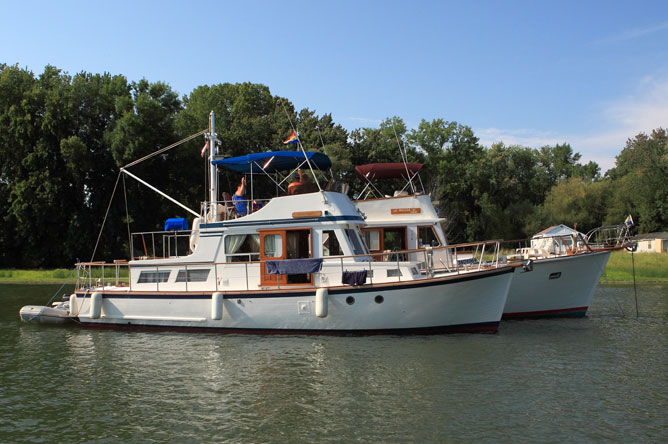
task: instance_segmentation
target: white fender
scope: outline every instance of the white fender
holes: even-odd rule
[[[211,310],[211,320],[221,320],[223,315],[223,293],[219,292],[212,293]]]
[[[92,319],[99,319],[101,315],[102,301],[102,294],[98,292],[94,292],[91,297],[89,317]]]
[[[315,313],[317,317],[323,318],[328,315],[328,290],[325,288],[319,288],[316,292],[316,304]]]
[[[200,231],[201,217],[198,217],[193,220],[189,243],[191,252],[194,252],[197,246],[199,241]]]
[[[69,300],[69,305],[70,315],[73,316],[78,316],[78,299],[76,295],[77,294],[71,294]]]

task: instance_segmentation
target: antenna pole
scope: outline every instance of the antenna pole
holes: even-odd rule
[[[209,163],[210,185],[209,191],[210,207],[210,213],[214,223],[216,222],[218,217],[217,212],[216,205],[218,198],[218,182],[217,169],[213,162],[214,159],[217,154],[216,138],[215,133],[215,118],[214,111],[210,111],[209,128],[209,134],[206,135],[210,146],[209,153]]]

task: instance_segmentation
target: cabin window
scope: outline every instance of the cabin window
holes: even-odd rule
[[[264,255],[268,258],[278,257],[282,257],[282,238],[280,234],[269,234],[264,237]]]
[[[238,234],[236,235],[229,235],[225,236],[225,252],[228,262],[242,262],[259,261],[260,245],[259,234]]]
[[[176,278],[176,282],[206,282],[210,271],[209,269],[194,269],[192,270],[179,270]]]
[[[333,256],[344,255],[337,238],[336,234],[333,230],[327,230],[322,232],[323,256]]]
[[[440,246],[440,242],[436,233],[433,226],[419,226],[418,229],[418,247],[423,248],[426,246],[430,246],[435,247]]]
[[[400,269],[387,269],[387,277],[399,277],[403,275]]]
[[[160,283],[167,282],[169,278],[170,271],[142,271],[139,276],[137,283]]]
[[[359,255],[366,254],[365,249],[355,229],[346,229],[345,231],[351,243],[353,250],[353,255]]]

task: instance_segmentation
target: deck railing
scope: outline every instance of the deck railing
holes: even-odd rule
[[[500,260],[500,240],[469,243],[419,249],[346,256],[323,256],[323,270],[312,274],[310,286],[337,285],[331,280],[343,275],[347,271],[359,271],[366,270],[369,284],[384,280],[373,274],[379,270],[387,270],[387,278],[396,278],[396,282],[454,274],[468,273],[505,266]],[[167,278],[163,279],[161,272],[177,270],[176,283],[183,284],[183,291],[218,291],[222,288],[228,291],[257,289],[252,283],[259,280],[259,266],[265,261],[239,262],[191,262],[152,264],[147,260],[146,265],[136,260],[133,266],[150,273],[150,281],[141,283],[141,290],[147,289],[146,283],[155,283],[155,287],[151,286],[148,291],[160,291],[168,283],[170,290],[174,290],[174,280]],[[99,262],[83,262],[77,264],[77,278],[76,289],[104,288],[105,286],[132,287],[140,283],[130,282],[129,261],[122,260],[111,263]],[[203,270],[208,270],[206,281],[194,279]],[[215,286],[211,287],[209,277],[212,271]],[[279,275],[276,275],[276,287],[281,288]],[[235,280],[234,288],[230,288],[229,280]],[[407,269],[410,275],[403,275]],[[223,285],[226,279],[229,285]],[[393,266],[387,267],[390,262]]]

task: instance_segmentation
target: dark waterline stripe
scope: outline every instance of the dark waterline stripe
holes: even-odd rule
[[[152,325],[105,323],[97,323],[79,322],[80,325],[87,328],[121,330],[160,331],[169,331],[193,333],[212,333],[266,335],[316,335],[339,336],[361,336],[384,335],[428,335],[450,333],[498,333],[499,321],[470,324],[397,329],[385,329],[367,330],[363,329],[353,330],[310,330],[288,329],[250,329],[236,328],[202,327],[158,326]]]
[[[588,307],[579,307],[564,309],[550,310],[527,312],[503,313],[502,319],[523,318],[557,317],[585,317]]]

